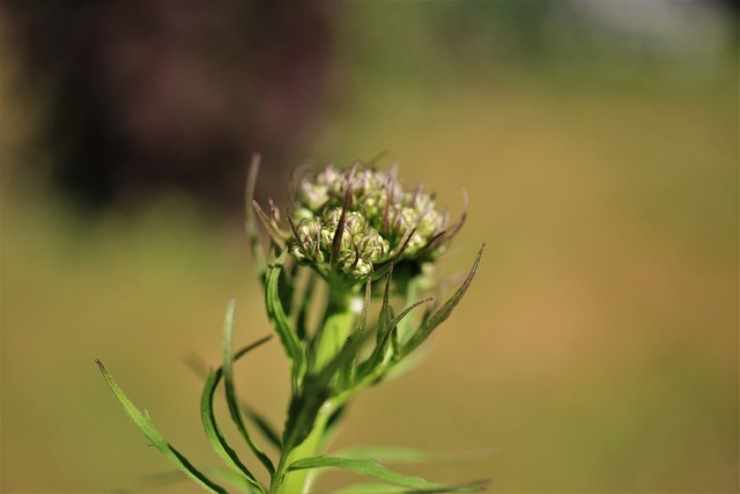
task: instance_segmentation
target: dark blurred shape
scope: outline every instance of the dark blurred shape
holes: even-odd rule
[[[717,0],[717,4],[718,3],[731,10],[736,13],[740,10],[740,0]]]
[[[252,150],[265,154],[264,181],[268,185],[280,166],[295,165],[325,95],[335,33],[336,3],[315,1],[298,7],[270,3],[228,0],[205,2],[193,0],[131,0],[127,1],[61,0],[34,2],[12,0],[4,4],[15,42],[20,50],[28,79],[41,91],[49,91],[49,119],[43,138],[52,150],[47,171],[55,183],[89,209],[100,210],[117,203],[132,204],[166,190],[190,193],[212,207],[240,206],[246,159]]]

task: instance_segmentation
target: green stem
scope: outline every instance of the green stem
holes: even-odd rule
[[[305,440],[288,454],[281,457],[269,494],[302,494],[307,492],[310,484],[310,470],[303,470],[287,473],[288,466],[298,460],[318,455],[329,418],[336,409],[336,406],[329,402],[322,407],[312,430]]]
[[[352,300],[357,297],[355,289],[338,289],[331,286],[327,308],[323,318],[323,322],[312,342],[309,357],[311,371],[317,372],[339,352],[350,335],[356,314],[351,311]]]
[[[309,351],[309,372],[317,373],[338,354],[344,345],[352,330],[356,314],[352,309],[352,301],[357,295],[357,290],[342,286],[338,288],[335,285],[329,295],[328,305],[323,319],[323,323],[311,343]],[[326,429],[329,418],[337,409],[341,400],[329,399],[320,409],[309,434],[303,442],[284,454],[281,458],[270,488],[270,494],[302,494],[308,491],[312,474],[310,470],[288,472],[289,466],[296,461],[321,454]]]

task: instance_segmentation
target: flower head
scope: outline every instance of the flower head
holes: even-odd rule
[[[455,225],[449,225],[448,215],[437,207],[434,196],[419,187],[412,190],[405,189],[397,179],[395,171],[383,171],[357,165],[351,169],[342,171],[330,165],[320,171],[299,181],[292,212],[288,218],[292,233],[287,241],[289,251],[299,262],[312,265],[322,274],[338,272],[352,282],[360,282],[390,262],[405,261],[421,263],[434,259],[444,250],[447,243],[460,228],[465,216]]]

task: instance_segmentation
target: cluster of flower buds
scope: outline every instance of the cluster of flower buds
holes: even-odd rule
[[[454,225],[449,224],[449,215],[437,209],[433,195],[418,187],[412,191],[404,190],[394,170],[385,172],[357,165],[350,169],[341,171],[330,165],[319,172],[303,178],[298,184],[292,212],[288,217],[291,231],[287,239],[288,251],[301,263],[313,265],[320,273],[340,272],[351,281],[362,281],[388,263],[403,260],[423,262],[437,257],[462,225],[465,215]],[[274,220],[272,231],[279,230]]]

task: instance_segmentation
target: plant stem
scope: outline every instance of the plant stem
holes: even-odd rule
[[[321,441],[329,419],[336,407],[333,403],[327,402],[320,410],[313,428],[307,438],[299,445],[286,455],[282,456],[270,490],[270,494],[302,494],[308,491],[309,483],[310,470],[305,470],[297,471],[288,473],[287,469],[289,465],[298,460],[318,455],[322,441]]]
[[[309,372],[318,372],[337,355],[350,335],[356,314],[352,309],[352,301],[356,296],[356,291],[342,286],[342,289],[333,289],[330,293],[327,307],[322,324],[311,345],[309,359]],[[339,406],[339,400],[329,399],[320,409],[309,434],[303,442],[282,455],[270,489],[270,494],[302,494],[308,491],[312,471],[306,470],[287,472],[289,466],[296,461],[321,454],[324,436],[329,418]]]
[[[311,371],[317,372],[339,352],[350,334],[353,322],[356,315],[351,309],[352,300],[356,295],[356,290],[334,288],[330,291],[328,302],[322,324],[312,342],[309,359]]]

